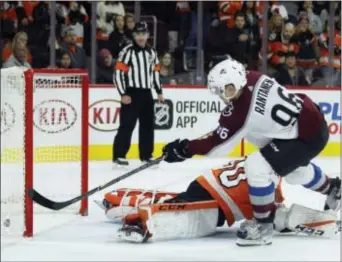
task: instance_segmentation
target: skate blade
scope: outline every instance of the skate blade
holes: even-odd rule
[[[242,239],[238,238],[236,241],[236,245],[240,246],[240,247],[257,246],[271,245],[272,243],[272,239],[271,237],[267,237],[267,238],[256,240],[250,240]]]
[[[118,169],[129,169],[130,167],[130,165],[124,165],[113,163],[112,168],[113,170]]]

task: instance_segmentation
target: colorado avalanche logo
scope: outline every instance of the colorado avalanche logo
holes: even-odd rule
[[[230,116],[230,114],[231,116],[234,109],[233,103],[231,102],[229,102],[226,106],[224,110],[222,111],[222,115],[226,117]]]

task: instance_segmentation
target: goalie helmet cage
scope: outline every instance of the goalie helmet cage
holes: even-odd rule
[[[79,192],[82,194],[88,191],[88,116],[89,94],[89,85],[88,74],[86,70],[70,69],[66,70],[60,69],[29,69],[25,71],[23,68],[20,74],[17,69],[13,69],[13,73],[8,74],[13,77],[24,78],[24,80],[19,88],[24,92],[23,96],[25,100],[23,107],[23,126],[24,133],[22,149],[23,153],[22,159],[23,163],[24,181],[23,203],[24,229],[23,236],[28,237],[33,237],[34,214],[33,201],[28,197],[27,190],[34,187],[34,171],[35,159],[34,130],[35,126],[34,117],[34,107],[35,109],[34,99],[36,90],[40,88],[76,88],[81,89],[80,94],[81,98],[80,105],[81,114],[80,123],[81,136],[79,149],[80,167],[80,188]],[[88,209],[88,199],[84,198],[80,204],[79,214],[83,215],[87,215]],[[9,85],[6,79],[1,85]],[[6,88],[2,88],[2,92],[6,92]],[[67,184],[68,180],[63,182]]]

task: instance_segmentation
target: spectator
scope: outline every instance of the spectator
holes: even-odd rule
[[[268,33],[270,37],[273,34],[277,34],[282,32],[284,25],[284,18],[278,13],[274,13],[271,17],[269,21],[268,22]]]
[[[130,38],[126,35],[126,29],[124,21],[124,16],[118,15],[115,18],[115,20],[114,31],[110,34],[108,42],[108,46],[111,53],[114,58],[117,58],[119,53],[123,47],[131,43],[131,42]]]
[[[11,2],[5,1],[7,2],[0,2],[0,38],[5,41],[7,41],[10,39],[12,39],[16,32],[17,17],[15,8]]]
[[[81,46],[80,48],[77,44],[77,37],[73,29],[68,29],[65,34],[64,40],[60,47],[62,53],[63,52],[67,52],[69,55],[71,59],[71,64],[72,68],[81,68],[85,69],[86,67],[86,56],[85,52]]]
[[[13,48],[13,52],[11,56],[9,58],[6,63],[3,64],[3,68],[7,68],[16,66],[20,67],[31,68],[30,64],[27,61],[27,50],[26,46],[22,43],[18,42]]]
[[[12,41],[8,41],[4,46],[2,50],[2,56],[3,62],[6,62],[9,58],[12,55],[14,46],[17,46],[19,42],[20,43],[27,49],[27,61],[30,63],[32,63],[32,56],[27,46],[28,38],[27,34],[24,32],[18,32],[14,37]]]
[[[257,12],[257,5],[256,7],[257,2],[252,1],[248,1],[243,4],[242,12],[246,14],[246,28],[247,26],[249,32],[248,36],[249,42],[249,51],[250,55],[248,60],[248,64],[250,69],[257,70],[258,54],[260,50],[261,45],[260,30],[259,25],[260,27],[260,20],[259,16]]]
[[[298,13],[299,7],[299,2],[295,1],[278,1],[279,4],[285,7],[286,10],[288,14],[288,19],[291,21],[297,20],[296,19]]]
[[[4,2],[0,2],[0,16],[1,20],[9,20],[13,22],[13,24],[16,20],[17,22],[16,6],[14,2],[10,1],[2,1]],[[15,27],[17,27],[16,25]]]
[[[126,32],[127,37],[132,40],[133,39],[133,35],[132,34],[135,27],[135,19],[133,14],[129,13],[128,12],[125,16],[125,20]]]
[[[235,23],[235,17],[236,13],[240,11],[242,7],[242,1],[218,1],[219,16],[220,20],[221,21],[225,22],[228,28],[233,28]]]
[[[228,52],[233,58],[242,63],[246,65],[248,60],[247,57],[249,46],[249,31],[246,27],[246,21],[245,14],[243,13],[237,13],[235,19],[235,25],[234,27],[229,29],[229,37],[231,40],[231,45],[229,45],[230,52]]]
[[[190,25],[189,30],[190,28],[189,34],[186,40],[185,41],[185,46],[190,47],[195,47],[197,44],[197,33],[198,35],[197,29],[198,31],[197,23],[198,21],[197,2],[195,2],[189,1],[190,11],[190,15],[189,13],[190,19]],[[210,1],[206,1],[208,2],[203,2],[203,11],[202,15],[203,24],[202,29],[203,39],[207,39],[210,26],[211,12],[210,14],[211,9],[211,5]]]
[[[229,28],[224,24],[221,23],[218,27],[212,27],[210,31],[210,35],[208,41],[207,55],[209,60],[215,59],[215,57],[219,57],[228,55],[241,62],[246,64],[247,60],[246,54],[249,44],[249,33],[248,28],[245,28],[246,22],[244,13],[239,12],[235,18],[235,25],[233,28]]]
[[[334,35],[334,45],[333,64],[333,68],[331,72],[329,66],[329,28],[326,24],[325,32],[320,35],[319,38],[320,55],[319,64],[321,68],[321,71],[324,77],[326,84],[330,83],[329,79],[332,76],[332,82],[334,86],[341,86],[341,37],[340,30],[335,30]],[[331,74],[332,71],[332,75]]]
[[[112,84],[113,82],[113,78],[115,63],[109,50],[107,49],[102,49],[99,54],[99,55],[96,78],[96,82],[100,84]]]
[[[320,19],[323,26],[327,20],[329,16],[328,14],[329,12],[329,6],[330,2],[328,1],[314,1],[313,4],[313,12],[320,17]]]
[[[39,52],[40,48],[44,46],[45,46],[48,41],[50,34],[50,15],[49,11],[51,2],[47,1],[40,1],[39,4],[34,7],[33,12],[33,16],[32,35],[29,35],[29,46],[32,47],[34,46],[37,52]]]
[[[178,28],[178,35],[177,46],[183,46],[185,41],[185,40],[189,34],[190,29],[191,25],[191,10],[190,6],[189,1],[178,1],[176,2],[175,13],[175,18],[178,23],[177,22]]]
[[[67,28],[71,28],[75,31],[77,38],[77,45],[81,47],[83,46],[84,32],[84,25],[87,21],[88,23],[89,18],[85,9],[83,5],[75,1],[70,1],[69,4],[69,8],[68,8],[63,4],[59,4],[57,11],[60,17],[63,17],[63,27],[62,31],[66,30]]]
[[[277,72],[274,74],[274,78],[276,79],[279,84],[283,85],[304,86],[308,86],[310,83],[306,77],[304,71],[296,66],[296,54],[293,52],[287,52],[285,60],[285,64],[279,67]]]
[[[18,26],[18,31],[24,31],[29,32],[34,21],[33,15],[33,11],[35,7],[39,4],[39,1],[18,1],[18,4],[16,10]]]
[[[174,75],[174,66],[173,59],[171,53],[167,52],[165,52],[160,58],[161,63],[160,72],[160,80],[162,84],[171,84],[169,83],[175,84],[175,80],[170,78]]]
[[[273,3],[271,7],[270,12],[272,15],[277,14],[279,14],[283,19],[285,23],[291,22],[289,20],[289,19],[287,10],[285,6],[281,5],[280,5],[277,3]],[[294,24],[296,22],[295,20]]]
[[[106,46],[106,42],[114,29],[114,18],[116,15],[120,15],[125,16],[125,11],[122,3],[117,1],[101,1],[103,2],[98,2],[97,7],[97,17],[98,15],[97,23],[97,27],[98,33],[97,31],[98,48],[101,49]]]
[[[312,27],[312,32],[318,34],[322,33],[323,30],[322,23],[319,16],[314,13],[313,10],[313,5],[312,1],[306,0],[305,0],[303,4],[303,8],[306,13],[307,13],[310,24]]]
[[[228,43],[230,43],[229,34],[229,30],[226,25],[221,23],[216,27],[211,27],[209,33],[209,35],[207,41],[207,46],[206,51],[204,54],[208,57],[206,58],[210,61],[216,56],[227,55],[228,53]]]
[[[268,44],[268,51],[270,55],[270,64],[275,70],[281,63],[282,65],[285,61],[285,57],[287,52],[293,52],[298,53],[299,46],[298,45],[296,40],[294,36],[295,30],[294,24],[288,23],[284,26],[282,32],[278,33],[274,32],[270,34]]]
[[[312,79],[312,75],[314,67],[316,67],[318,58],[318,52],[317,39],[315,35],[311,30],[308,17],[306,16],[301,16],[298,24],[296,30],[296,37],[299,46],[299,50],[297,56],[297,66],[302,68],[305,72],[306,76],[310,79]]]
[[[257,2],[251,1],[247,1],[243,3],[243,6],[241,12],[245,14],[248,26],[252,28],[253,27],[258,27],[259,17],[257,13],[257,5],[256,7]]]
[[[71,63],[71,58],[68,52],[62,52],[61,57],[60,55],[60,59],[57,63],[57,67],[63,69],[70,69],[72,68]]]

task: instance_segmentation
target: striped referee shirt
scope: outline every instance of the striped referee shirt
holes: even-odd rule
[[[115,70],[113,80],[121,96],[125,95],[127,88],[149,89],[154,88],[158,94],[162,94],[162,92],[159,73],[160,69],[159,60],[156,51],[152,47],[148,46],[142,48],[134,44],[130,44],[123,48],[119,55],[118,59],[115,66]]]

